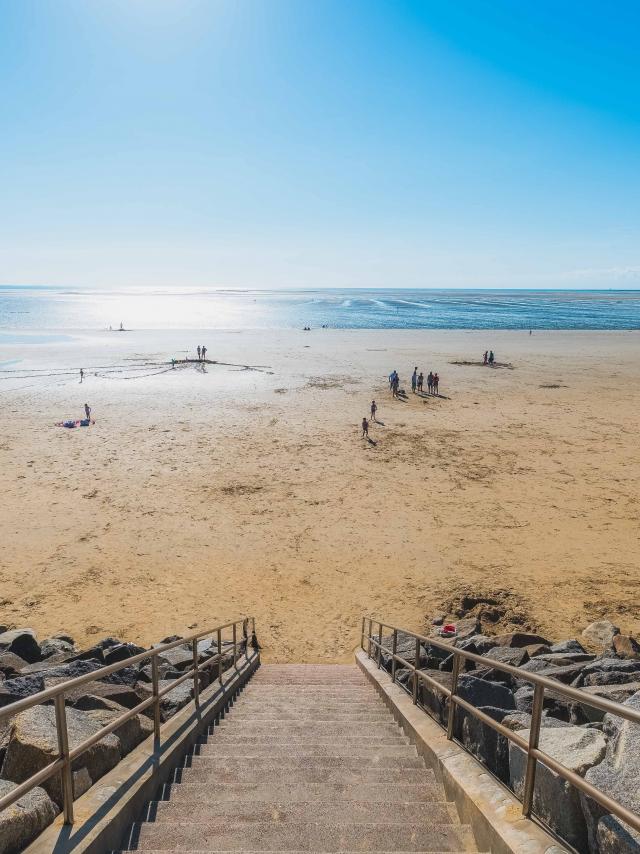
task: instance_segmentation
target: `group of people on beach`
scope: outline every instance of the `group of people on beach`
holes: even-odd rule
[[[198,361],[206,361],[206,354],[207,350],[206,346],[202,345],[202,346],[198,345],[197,348],[197,353]]]
[[[422,372],[418,373],[418,369],[416,365],[413,372],[411,382],[413,394],[417,392],[423,393],[424,380],[424,376]],[[427,384],[428,394],[438,395],[439,381],[439,374],[430,371],[427,377]]]
[[[491,351],[485,351],[483,355],[483,365],[493,365],[495,361],[494,351],[490,350]]]

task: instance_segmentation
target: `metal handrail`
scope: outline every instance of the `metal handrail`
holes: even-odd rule
[[[240,657],[237,650],[243,643],[245,658],[249,661],[249,622],[255,639],[255,617],[243,617],[213,628],[192,634],[178,640],[156,646],[149,650],[75,678],[67,680],[0,709],[0,722],[30,708],[50,700],[54,701],[58,754],[53,761],[24,781],[0,800],[0,811],[10,806],[34,788],[57,774],[61,773],[64,824],[74,824],[72,763],[87,750],[136,715],[153,705],[154,711],[154,750],[160,749],[161,740],[160,700],[191,677],[193,679],[194,703],[199,707],[199,678],[201,670],[212,669],[217,664],[217,678],[224,690],[222,663],[225,655],[222,651],[222,631],[232,628],[233,667],[235,668]],[[124,712],[73,749],[69,748],[66,716],[65,695],[74,689],[88,683],[98,681],[125,668],[148,660],[152,662],[152,695],[134,707]],[[158,658],[168,651],[190,643],[192,648],[194,666],[161,690],[159,684]],[[215,634],[217,653],[198,663],[198,641]],[[238,641],[238,625],[242,631],[242,640]]]
[[[527,754],[524,788],[522,800],[524,817],[530,818],[532,812],[537,762],[539,761],[634,829],[640,832],[640,817],[538,748],[542,718],[545,690],[619,717],[634,723],[640,723],[640,711],[604,698],[597,697],[539,674],[531,673],[493,659],[489,656],[480,656],[446,642],[385,623],[373,617],[362,617],[360,647],[381,668],[382,653],[391,656],[391,680],[412,695],[414,704],[418,705],[418,681],[422,680],[446,697],[448,705],[447,738],[451,741],[454,737],[456,707],[460,707],[516,745]],[[528,741],[457,695],[457,684],[462,662],[467,660],[507,673],[534,686],[530,733]],[[423,643],[446,651],[453,655],[452,688],[447,688],[419,669],[420,647]],[[413,664],[397,654],[398,632],[415,640],[417,647]],[[412,671],[412,690],[397,682],[396,662]],[[384,629],[392,631],[392,649],[385,648],[382,641]],[[372,646],[376,652],[372,656]]]

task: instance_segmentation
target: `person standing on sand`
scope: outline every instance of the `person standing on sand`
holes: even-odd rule
[[[417,384],[418,391],[421,393],[423,392],[423,387],[424,377],[422,372],[421,371],[418,377]]]
[[[202,358],[202,362],[206,360],[206,354],[207,350],[206,346],[203,345],[201,349]]]
[[[91,411],[91,407],[86,402],[84,405],[85,415],[87,420],[90,420]]]
[[[486,365],[487,365],[488,361],[488,351],[485,351],[483,355],[483,364]]]
[[[80,383],[84,382],[83,381],[84,373],[84,371],[81,367],[80,372]]]
[[[201,359],[201,348],[199,344],[197,347],[197,358],[199,362]]]
[[[433,376],[433,391],[435,395],[439,395],[439,390],[438,392],[439,384],[439,377],[437,373],[436,372]]]
[[[495,356],[494,358],[494,353],[492,350],[489,352],[489,356],[488,361],[490,365],[493,365],[494,364]]]
[[[430,371],[427,378],[428,392],[430,394],[432,394],[433,388],[433,373]]]
[[[366,418],[367,417],[363,417],[362,422],[362,438],[368,438],[368,433],[369,423]]]
[[[376,420],[377,405],[375,401],[376,400],[372,400],[370,409],[371,415],[371,421],[376,422],[377,418]]]
[[[393,383],[393,395],[396,399],[398,397],[399,387],[399,377],[396,371]]]
[[[416,392],[417,382],[417,374],[418,370],[416,365],[415,365],[413,374],[411,379],[412,391],[415,395]]]

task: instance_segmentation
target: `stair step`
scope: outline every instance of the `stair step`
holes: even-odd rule
[[[291,721],[302,720],[309,721],[356,722],[374,723],[379,722],[389,722],[389,715],[376,712],[355,712],[350,710],[338,711],[331,709],[327,710],[319,707],[297,711],[292,708],[281,710],[266,709],[261,711],[236,713],[233,714],[233,722],[242,723],[254,721]]]
[[[347,826],[304,822],[299,823],[263,822],[252,824],[242,824],[228,820],[224,827],[203,825],[189,821],[135,824],[132,838],[138,850],[154,849],[160,851],[193,849],[202,850],[266,851],[287,850],[336,852],[341,851],[418,851],[433,852],[471,850],[469,829],[459,825],[422,822],[406,826],[379,822]]]
[[[415,747],[405,744],[382,745],[377,743],[348,745],[329,743],[312,746],[304,743],[290,744],[273,743],[231,744],[213,739],[207,743],[200,744],[200,756],[204,758],[210,757],[222,760],[245,760],[266,759],[277,765],[284,761],[288,767],[293,764],[295,768],[300,761],[306,762],[344,760],[348,758],[357,761],[361,760],[372,763],[395,760],[406,766],[416,760],[421,768],[423,760],[418,757]]]
[[[239,733],[253,734],[284,732],[293,735],[308,735],[311,729],[311,723],[315,723],[320,730],[338,735],[361,735],[364,731],[380,735],[387,735],[398,734],[401,730],[392,720],[376,722],[371,722],[364,726],[358,721],[340,722],[318,719],[313,722],[298,721],[294,722],[289,721],[253,720],[244,722],[241,727],[230,718],[226,718],[214,727],[214,733],[231,731]]]
[[[388,746],[401,745],[410,746],[406,736],[399,733],[391,735],[366,734],[353,736],[317,735],[312,732],[306,737],[302,736],[292,736],[286,732],[271,734],[250,735],[230,729],[210,735],[206,741],[201,742],[200,746],[211,745],[214,749],[218,745],[246,746],[271,745],[275,747],[280,746],[293,746],[297,749],[305,745],[312,748],[330,744],[338,745],[342,747],[387,745]]]
[[[324,802],[315,800],[310,802],[298,801],[293,803],[272,801],[262,802],[253,800],[242,802],[223,802],[214,804],[188,803],[181,801],[151,801],[144,815],[145,822],[193,821],[204,827],[223,826],[230,821],[244,823],[292,822],[303,823],[308,817],[312,817],[313,823],[338,825],[382,822],[392,824],[414,824],[420,822],[448,824],[458,819],[454,805],[444,802],[370,803],[362,801]]]
[[[316,801],[344,803],[364,801],[368,803],[400,803],[445,802],[444,791],[437,782],[433,771],[426,770],[421,772],[420,783],[397,783],[391,787],[382,784],[358,781],[355,785],[351,782],[301,782],[298,774],[295,783],[286,783],[281,780],[272,783],[262,778],[255,782],[241,782],[232,782],[219,786],[186,782],[167,785],[163,793],[163,798],[176,802],[180,802],[218,805],[225,802],[239,803],[246,799],[252,802],[282,802],[287,803]],[[189,779],[189,773],[184,772],[185,778]]]
[[[378,768],[352,762],[339,767],[314,764],[299,766],[292,775],[285,774],[282,764],[256,762],[251,764],[245,761],[236,764],[226,763],[222,766],[209,758],[193,757],[192,764],[188,767],[175,769],[174,780],[178,783],[199,783],[203,782],[223,786],[237,783],[240,779],[244,784],[261,783],[272,785],[280,785],[285,780],[289,779],[300,785],[321,783],[350,785],[373,784],[388,786],[392,784],[422,784],[431,779],[425,767],[392,767]]]

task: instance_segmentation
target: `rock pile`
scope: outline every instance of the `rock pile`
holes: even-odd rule
[[[39,643],[32,629],[10,630],[0,627],[0,708],[73,678],[96,671],[106,665],[124,661],[144,651],[142,647],[109,636],[88,649],[80,650],[70,635],[59,633]],[[76,747],[112,721],[150,696],[152,688],[151,663],[147,661],[125,667],[104,678],[83,684],[66,695],[66,712],[70,749]],[[0,798],[52,761],[58,753],[54,706],[52,702],[27,709],[8,719],[0,720]],[[59,775],[55,775],[0,814],[0,854],[13,854],[24,849],[55,817],[63,807]],[[144,739],[153,733],[153,709],[149,708],[126,722],[81,755],[73,764],[74,797],[78,797]],[[184,643],[158,656],[160,690],[194,666],[191,644]],[[161,699],[161,720],[166,721],[193,698],[193,682],[188,679]],[[198,661],[202,663],[218,654],[216,640],[198,642]],[[211,668],[201,670],[199,683],[201,690],[218,676],[217,658]],[[231,643],[223,643],[223,671],[233,666],[233,651]],[[175,636],[160,642],[167,643],[182,639]],[[244,651],[244,643],[237,650]]]
[[[399,683],[412,690],[412,668],[417,656],[419,669],[437,683],[450,689],[452,683],[453,655],[449,648],[463,649],[487,659],[485,665],[467,661],[458,678],[458,695],[497,721],[528,740],[533,702],[533,686],[523,676],[533,672],[583,690],[588,695],[602,697],[640,709],[640,644],[605,619],[586,627],[581,637],[555,643],[531,631],[516,631],[493,635],[483,633],[478,613],[456,621],[456,636],[447,640],[438,634],[445,617],[438,615],[432,622],[432,634],[449,647],[443,648],[422,642],[417,651],[414,637],[398,633],[397,652],[411,667],[397,664],[396,677]],[[640,814],[640,791],[636,785],[640,771],[640,726],[546,690],[539,748],[635,813]],[[560,836],[578,851],[593,854],[640,852],[640,836],[549,769],[538,763],[533,810]],[[466,711],[456,710],[455,736],[494,774],[522,798],[527,756],[514,744]],[[422,679],[418,686],[418,701],[445,727],[449,712],[443,695]],[[384,637],[381,664],[390,673],[393,637]],[[523,678],[499,670],[492,662],[512,665],[522,672]]]

